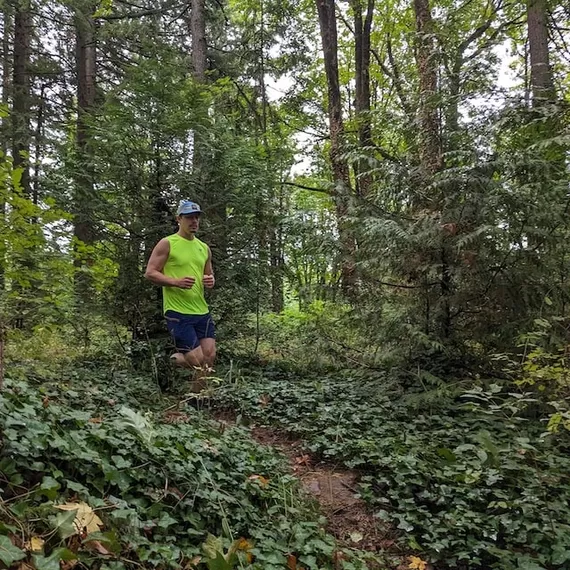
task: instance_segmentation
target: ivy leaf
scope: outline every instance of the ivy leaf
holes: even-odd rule
[[[59,513],[56,518],[56,528],[61,538],[65,539],[78,533],[74,524],[74,522],[76,515],[76,511],[71,511],[69,512]]]
[[[34,565],[37,570],[60,570],[60,561],[65,561],[76,560],[77,556],[67,548],[57,548],[50,556],[46,557],[42,555],[34,555],[33,558]]]
[[[66,511],[74,516],[69,520],[73,523],[74,531],[67,535],[68,536],[85,532],[88,534],[99,531],[104,525],[101,519],[97,516],[89,505],[83,502],[77,503],[67,503],[59,505],[55,505],[55,508]],[[62,518],[62,522],[67,523],[67,519]],[[60,515],[58,515],[59,520]]]
[[[22,559],[26,557],[26,553],[14,545],[8,537],[0,534],[0,560],[5,566],[9,568],[13,563]]]
[[[209,559],[206,563],[208,570],[232,570],[232,566],[227,562],[221,552],[216,552],[216,557],[213,559]]]
[[[57,492],[61,486],[57,480],[50,476],[44,476],[40,487],[42,494],[46,496],[50,500],[54,500],[57,496]]]

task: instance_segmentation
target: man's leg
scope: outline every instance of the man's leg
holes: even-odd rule
[[[185,358],[185,354],[180,352],[176,352],[170,356],[171,360],[178,366],[185,368],[191,368],[191,365],[187,362]]]
[[[189,352],[184,355],[185,360],[189,368],[193,369],[193,373],[190,385],[190,391],[194,393],[199,393],[207,387],[205,379],[206,373],[205,369],[206,365],[202,347],[198,345],[198,347]]]
[[[203,388],[203,382],[196,382],[200,376],[199,372],[201,371],[204,365],[204,357],[198,336],[195,329],[195,317],[178,313],[171,311],[167,311],[166,317],[169,330],[174,338],[175,344],[177,351],[170,357],[176,365],[191,371],[190,382],[190,390],[193,392],[200,392]]]
[[[212,369],[214,365],[216,354],[216,343],[215,338],[201,338],[200,341],[200,347],[202,351],[204,364],[209,368]]]

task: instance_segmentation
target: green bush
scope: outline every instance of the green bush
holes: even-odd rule
[[[376,511],[377,517],[400,528],[402,543],[426,554],[438,567],[514,570],[518,569],[567,568],[570,562],[570,460],[568,453],[570,434],[556,439],[545,432],[545,418],[527,420],[526,408],[535,403],[533,395],[505,390],[496,384],[470,389],[455,400],[452,394],[437,401],[426,399],[422,408],[420,393],[413,399],[403,393],[398,383],[381,376],[371,379],[348,374],[317,378],[253,374],[225,389],[224,402],[244,414],[282,427],[304,438],[309,449],[321,456],[360,470],[362,474],[361,494]],[[258,402],[262,396],[267,405],[260,407]]]

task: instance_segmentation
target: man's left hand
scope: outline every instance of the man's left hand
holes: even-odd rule
[[[209,288],[213,288],[215,283],[215,280],[214,275],[209,274],[203,276],[203,281],[204,287]]]

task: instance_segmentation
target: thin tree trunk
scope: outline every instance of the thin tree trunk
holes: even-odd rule
[[[13,142],[12,151],[14,168],[23,168],[20,185],[27,197],[30,193],[29,160],[30,131],[29,126],[30,100],[30,81],[29,72],[31,28],[31,17],[29,3],[25,0],[15,3],[14,25],[13,76],[13,99],[12,116]]]
[[[319,20],[328,90],[328,106],[330,141],[330,157],[332,169],[334,186],[332,193],[336,207],[337,220],[342,251],[342,284],[343,292],[347,295],[352,295],[356,282],[355,264],[354,260],[356,249],[355,241],[348,225],[348,206],[351,189],[348,164],[342,155],[343,151],[344,134],[338,64],[338,41],[334,0],[316,0]]]
[[[28,0],[15,3],[14,24],[13,69],[12,100],[12,156],[14,169],[21,169],[20,187],[26,197],[30,197],[29,153],[30,141],[30,45],[32,30],[30,7]],[[23,328],[29,311],[27,296],[23,294],[19,280],[15,280],[13,286],[16,296],[14,324],[15,328]],[[35,259],[32,250],[28,249],[19,256],[19,269],[23,275],[32,275]]]
[[[435,39],[433,33],[433,23],[429,4],[429,0],[414,0],[414,7],[416,18],[417,35],[416,54],[416,61],[418,65],[420,93],[419,116],[420,121],[419,146],[420,159],[424,172],[429,176],[433,175],[441,169],[443,165],[441,149],[440,130],[437,99],[437,63]]]
[[[11,72],[10,47],[12,23],[11,13],[7,4],[5,3],[3,13],[2,59],[2,103],[6,108],[8,107],[11,82]],[[10,117],[3,117],[1,120],[0,145],[0,150],[5,158],[8,152],[8,148],[10,121]],[[0,258],[0,293],[4,290],[5,284],[5,257]],[[6,213],[6,205],[3,196],[0,200],[0,217],[4,222],[4,217]],[[2,334],[2,323],[0,323],[0,338]],[[2,245],[2,251],[6,251]]]
[[[555,101],[555,92],[552,71],[549,56],[546,0],[527,0],[527,19],[531,72],[531,82],[533,98],[533,106],[536,106],[545,101]]]
[[[354,16],[356,89],[355,90],[355,109],[358,128],[359,144],[361,148],[360,153],[370,152],[370,150],[363,150],[372,146],[371,122],[370,117],[371,104],[370,81],[370,61],[371,51],[370,40],[375,0],[368,0],[366,15],[364,21],[362,15],[362,5],[361,0],[352,0],[352,5]],[[366,197],[369,193],[373,178],[367,171],[366,160],[362,159],[358,161],[356,183],[357,194],[362,197]]]
[[[192,0],[191,5],[191,11],[190,26],[193,74],[196,80],[200,83],[205,83],[207,67],[207,49],[206,36],[205,13],[205,0]]]
[[[197,198],[207,198],[205,209],[210,223],[211,233],[210,243],[214,264],[218,260],[226,258],[227,254],[226,205],[227,201],[225,196],[211,180],[215,175],[211,169],[212,160],[207,138],[205,124],[202,129],[193,130],[193,142],[192,165],[193,179],[197,189]],[[208,81],[207,73],[208,69],[206,22],[206,13],[205,0],[190,0],[191,10],[188,26],[191,39],[191,50],[192,74],[196,82],[205,85]],[[217,275],[219,284],[223,282],[223,269],[218,266]]]
[[[95,104],[96,84],[96,41],[93,17],[94,6],[88,2],[77,9],[75,22],[76,26],[76,60],[78,109],[77,116],[76,151],[77,155],[75,188],[74,237],[80,243],[89,246],[95,242],[95,234],[94,225],[96,221],[93,209],[94,182],[91,143],[91,130],[90,125]],[[86,301],[91,298],[91,281],[87,273],[79,271],[76,275],[76,288],[81,300]],[[90,264],[89,254],[85,257],[80,254],[75,259],[76,267],[80,267],[85,263]]]
[[[438,68],[437,53],[429,0],[414,0],[417,33],[416,50],[416,60],[418,69],[420,90],[419,113],[419,152],[422,175],[420,183],[424,190],[429,187],[434,177],[443,167],[440,118],[437,97],[437,72]],[[436,263],[441,267],[439,308],[437,315],[439,330],[443,338],[448,338],[451,334],[451,305],[452,286],[451,253],[446,235],[442,231],[439,251],[428,252],[426,262],[430,264]],[[447,217],[444,209],[445,197],[439,193],[428,197],[427,204],[422,204],[422,208],[428,205],[432,209],[440,212],[442,221]],[[428,298],[431,292],[426,288],[425,294]]]
[[[45,85],[42,83],[40,90],[40,98],[39,100],[35,134],[34,171],[32,186],[32,200],[35,205],[37,205],[39,200],[39,182],[40,178],[42,145],[43,134],[45,95]]]

